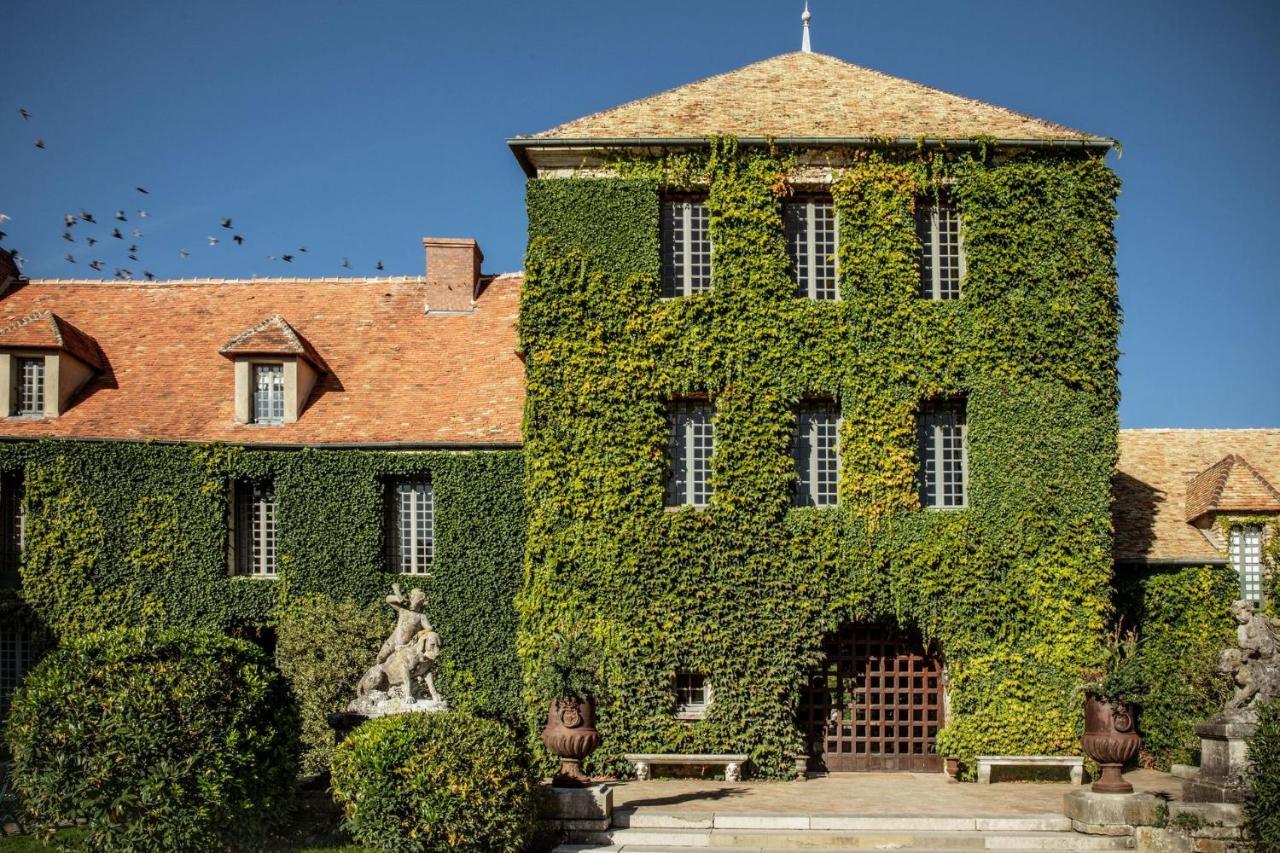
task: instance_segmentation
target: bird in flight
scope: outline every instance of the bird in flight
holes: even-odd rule
[[[139,218],[143,219],[148,218],[148,212],[139,208],[138,213]]]
[[[103,268],[103,264],[101,260],[95,260],[89,263],[89,267],[97,271],[101,271]]]
[[[152,272],[148,271],[144,271],[144,277],[149,281],[155,281],[155,276]]]
[[[351,269],[351,265],[348,258],[344,256],[342,265],[344,269]]]
[[[46,147],[45,142],[41,139],[37,139],[34,144],[36,148],[44,150]]]
[[[97,224],[93,214],[81,208],[80,214],[80,218],[84,221],[90,223]]]
[[[131,232],[133,237],[140,238],[144,235],[140,228],[135,227]]]
[[[221,218],[221,227],[228,229],[232,228],[232,218]]]
[[[139,261],[138,256],[134,253],[130,252],[127,256],[129,260],[135,261]]]
[[[135,187],[136,191],[142,194],[149,194],[148,190],[140,186]]]
[[[123,210],[117,210],[115,214],[115,219],[119,221],[127,221],[126,215]]]
[[[10,221],[11,217],[8,215],[0,212],[0,223]]]
[[[86,238],[89,246],[91,247],[99,241],[95,237],[90,236]]]
[[[308,251],[307,247],[306,246],[302,246],[298,248],[299,253],[307,253]]]
[[[282,260],[288,263],[292,263],[294,256],[290,254],[286,254],[281,256]]]
[[[123,239],[123,235],[118,228],[113,228],[112,237],[116,239]]]
[[[210,246],[216,246],[219,242],[218,238],[214,237],[210,235],[207,239]]]
[[[180,257],[185,260],[190,254],[188,250],[182,247],[179,252]]]
[[[233,237],[233,241],[238,245],[242,245],[244,241],[243,235],[235,234]]]
[[[383,271],[384,267],[383,262],[379,259],[375,266],[376,270]]]
[[[76,224],[77,220],[75,216],[71,214],[66,214],[64,217],[64,222],[67,228],[71,228]]]
[[[62,237],[65,241],[70,242],[74,242],[74,238],[69,231],[64,231]]]
[[[25,120],[27,120],[31,117],[31,113],[24,108],[19,108],[18,111],[19,115]]]
[[[64,257],[67,262],[74,264],[77,262],[72,255],[68,253]]]

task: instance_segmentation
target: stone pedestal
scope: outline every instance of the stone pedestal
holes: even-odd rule
[[[1256,723],[1215,720],[1199,724],[1194,728],[1201,739],[1201,762],[1198,777],[1184,782],[1183,797],[1186,802],[1205,803],[1243,803],[1246,795],[1248,762],[1246,739],[1256,731]]]
[[[1064,796],[1064,813],[1071,820],[1073,829],[1078,832],[1087,834],[1120,836],[1133,834],[1134,827],[1156,825],[1159,798],[1151,794],[1102,794],[1087,790],[1070,792]]]
[[[542,785],[537,788],[538,810],[543,829],[560,833],[575,831],[604,831],[610,828],[612,816],[612,788],[605,783],[576,788],[554,787],[550,785]]]

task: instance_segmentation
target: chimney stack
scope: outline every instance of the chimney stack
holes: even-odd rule
[[[426,274],[427,282],[426,309],[427,313],[444,312],[468,312],[472,310],[481,274],[483,255],[476,241],[470,238],[445,238],[423,237],[426,259]]]

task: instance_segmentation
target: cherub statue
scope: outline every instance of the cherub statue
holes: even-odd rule
[[[1224,709],[1224,717],[1250,720],[1257,715],[1257,705],[1280,697],[1280,623],[1261,613],[1255,612],[1252,603],[1241,599],[1231,605],[1230,611],[1237,624],[1236,647],[1225,650],[1219,658],[1219,671],[1232,675],[1236,691]]]
[[[440,639],[423,612],[427,597],[421,589],[411,589],[407,601],[397,582],[385,600],[397,613],[396,626],[380,649],[375,663],[358,682],[356,699],[348,708],[353,711],[365,710],[382,698],[396,692],[404,703],[411,704],[419,700],[419,687],[424,685],[432,703],[443,704],[434,684],[434,671],[440,655]]]

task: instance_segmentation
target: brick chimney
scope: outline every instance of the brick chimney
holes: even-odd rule
[[[425,251],[427,287],[426,294],[426,309],[427,313],[442,312],[472,311],[481,273],[483,255],[476,241],[470,238],[447,238],[423,237]]]

